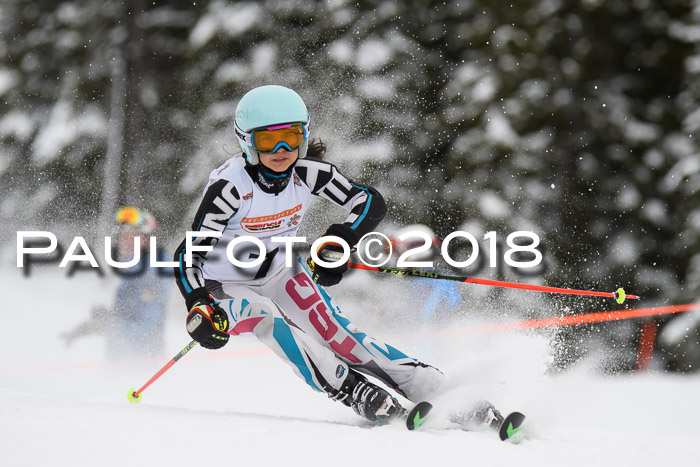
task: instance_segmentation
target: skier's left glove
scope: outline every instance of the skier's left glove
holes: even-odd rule
[[[228,329],[228,318],[226,313],[215,301],[211,295],[207,295],[196,300],[191,307],[186,320],[186,328],[191,337],[195,340],[203,347],[210,349],[217,349],[222,347],[228,342],[230,335],[226,332]]]
[[[343,275],[348,269],[347,261],[340,265],[332,268],[324,267],[310,260],[310,265],[312,269],[312,277],[313,281],[322,286],[332,286],[338,284],[342,279]],[[359,240],[358,234],[348,226],[344,224],[332,224],[323,236],[337,236],[344,240],[350,248],[353,248]],[[317,256],[324,261],[333,262],[342,256],[343,249],[341,245],[331,240],[322,243],[317,252]]]

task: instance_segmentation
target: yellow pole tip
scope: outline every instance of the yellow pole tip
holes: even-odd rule
[[[134,388],[130,388],[127,395],[128,400],[132,403],[139,403],[142,399],[142,394],[136,394],[136,390]]]
[[[626,295],[624,290],[621,286],[615,293],[616,296],[615,297],[618,304],[622,304],[625,301]]]

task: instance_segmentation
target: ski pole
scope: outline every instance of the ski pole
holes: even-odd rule
[[[178,361],[181,358],[188,353],[191,349],[197,345],[197,341],[193,340],[186,346],[174,357],[153,376],[137,391],[133,388],[129,389],[127,396],[129,401],[133,403],[137,403],[141,401],[142,397],[141,393]]]
[[[441,273],[409,269],[395,268],[390,268],[371,266],[359,263],[350,263],[347,265],[351,268],[367,270],[405,276],[412,276],[443,280],[447,280],[506,288],[518,289],[552,293],[609,297],[614,298],[619,304],[623,303],[625,299],[639,299],[639,296],[626,294],[623,288],[619,288],[614,292],[606,292],[588,291],[535,285],[493,280],[482,279]]]

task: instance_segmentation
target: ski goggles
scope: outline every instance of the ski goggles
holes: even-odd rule
[[[249,146],[260,153],[267,154],[272,154],[282,148],[292,152],[301,146],[308,136],[308,124],[298,123],[289,123],[287,124],[277,125],[255,129],[249,133],[245,133],[236,126],[236,130],[237,136],[243,140]]]
[[[127,224],[136,227],[141,226],[144,222],[144,218],[139,209],[132,206],[127,206],[119,209],[117,212],[115,217],[118,224]]]
[[[120,228],[127,229],[134,228],[144,233],[149,234],[154,232],[157,228],[157,222],[153,216],[149,213],[132,206],[124,206],[119,209],[114,217]]]

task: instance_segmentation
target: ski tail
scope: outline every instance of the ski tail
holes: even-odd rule
[[[499,429],[499,436],[502,441],[510,439],[517,433],[524,422],[526,416],[519,412],[514,412],[505,417]]]
[[[496,411],[493,412],[499,415],[494,419],[488,419],[488,423],[483,423],[492,430],[497,432],[501,441],[506,441],[512,439],[519,431],[525,420],[525,415],[519,412],[512,412],[504,418]],[[405,417],[407,429],[412,431],[421,427],[426,420],[433,407],[431,403],[424,401],[418,403],[409,411],[404,412],[403,416]],[[471,428],[463,427],[467,431],[471,431]]]
[[[412,431],[420,427],[427,417],[429,413],[433,407],[429,402],[424,401],[420,402],[409,411],[406,416],[406,425],[408,429]]]

